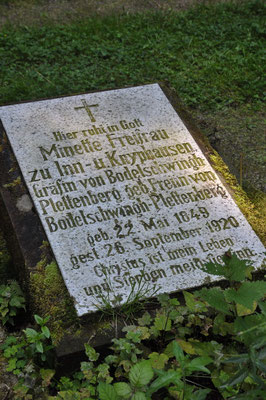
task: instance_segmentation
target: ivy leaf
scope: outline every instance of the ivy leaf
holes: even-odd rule
[[[213,363],[218,358],[220,359],[223,354],[222,352],[223,346],[223,345],[215,341],[208,342],[204,342],[196,340],[189,340],[189,343],[191,343],[196,354],[200,356],[206,356],[208,355],[212,357]]]
[[[40,369],[40,373],[41,377],[43,380],[42,385],[46,386],[46,387],[50,385],[51,380],[53,377],[55,373],[55,370],[49,369]]]
[[[205,272],[212,275],[224,276],[224,266],[220,264],[216,263],[209,262],[205,264],[201,269]]]
[[[13,296],[15,297],[12,297],[9,304],[14,307],[20,308],[21,306],[21,298],[19,297]]]
[[[0,285],[0,296],[2,297],[6,296],[7,289],[8,287],[4,285]]]
[[[177,341],[183,350],[184,351],[188,354],[196,354],[196,352],[194,348],[193,347],[192,343],[188,342],[185,342],[187,341],[181,339],[177,339]]]
[[[105,362],[110,365],[113,364],[117,363],[119,359],[117,355],[107,355],[109,356],[105,357]]]
[[[230,256],[229,257],[225,255],[222,260],[225,262],[225,268],[226,272],[225,277],[226,278],[231,281],[236,281],[240,282],[244,280],[249,272],[251,267],[251,261],[249,260],[243,259],[239,259],[235,253]]]
[[[185,299],[186,305],[188,308],[190,312],[206,312],[207,310],[207,309],[206,305],[195,298],[194,294],[190,293],[186,291],[183,291],[183,294]]]
[[[139,331],[128,331],[126,335],[126,338],[130,340],[134,343],[140,343],[141,341],[141,332]]]
[[[140,387],[145,385],[149,383],[152,378],[154,374],[154,373],[152,369],[150,361],[146,360],[142,361],[140,361],[140,362],[131,367],[129,374],[129,379],[131,384],[136,387]]]
[[[249,272],[250,268],[250,261],[245,259],[241,260],[237,257],[235,253],[234,254],[224,255],[223,258],[225,265],[218,264],[210,262],[203,266],[202,269],[205,272],[214,275],[223,276],[230,281],[243,281],[246,277]]]
[[[119,364],[119,366],[123,366],[124,370],[127,372],[129,371],[132,365],[131,361],[127,360],[121,360]]]
[[[93,369],[93,363],[91,362],[81,362],[80,366],[82,367],[80,368],[83,374],[87,380],[91,381],[93,376],[95,377],[95,375]]]
[[[223,336],[224,336],[228,334],[234,335],[234,328],[233,323],[230,323],[226,322],[225,317],[226,319],[225,314],[219,313],[218,313],[216,317],[214,319],[213,329],[213,333],[216,334]]]
[[[86,343],[84,344],[85,350],[85,352],[90,361],[97,361],[98,357],[99,357],[99,353],[96,352],[95,349]]]
[[[155,337],[156,338],[159,336],[160,332],[155,326],[156,325],[152,325],[149,330],[151,335]]]
[[[228,315],[231,315],[231,312],[229,310],[229,305],[226,303],[223,291],[219,288],[204,288],[199,291],[195,292],[196,296],[198,296],[202,298],[210,304],[210,306]]]
[[[99,398],[99,400],[117,400],[119,399],[114,387],[110,384],[102,382],[100,382],[98,386]]]
[[[149,357],[151,361],[151,366],[156,369],[163,369],[165,365],[169,358],[166,354],[162,353],[163,354],[156,353],[158,352],[154,352],[150,354],[149,353]]]
[[[173,342],[172,342],[168,343],[168,344],[164,350],[164,354],[166,354],[169,358],[174,356],[173,351]]]
[[[242,304],[236,304],[237,315],[239,316],[243,316],[253,314],[255,311],[257,306],[257,302],[254,301],[251,309],[248,308],[243,306]]]
[[[14,344],[18,343],[17,342],[17,338],[16,337],[11,335],[10,337],[9,335],[5,341],[5,345],[11,346],[9,345]]]
[[[120,383],[115,383],[114,386],[116,393],[124,399],[128,399],[131,395],[131,389],[129,385],[127,383],[123,382],[118,382]]]
[[[154,324],[155,328],[159,330],[159,331],[163,330],[166,331],[170,331],[171,327],[171,320],[164,314],[157,314],[156,319],[155,317]]]
[[[9,358],[17,353],[18,349],[19,348],[15,345],[13,346],[7,347],[4,351],[4,357]]]
[[[151,317],[149,313],[147,312],[145,312],[142,317],[138,319],[138,324],[141,326],[146,326],[150,324],[151,322]]]
[[[3,317],[4,317],[8,314],[9,310],[8,308],[2,308],[1,312],[2,316]]]
[[[248,282],[243,282],[239,289],[237,291],[233,289],[227,289],[225,292],[225,296],[227,300],[227,301],[234,302],[238,304],[240,304],[249,309],[252,309],[253,303],[255,301],[257,301],[264,297],[266,293],[266,282],[262,281],[258,281],[252,282],[246,281]]]
[[[100,364],[99,364],[97,368],[98,376],[98,378],[103,378],[106,381],[104,382],[111,383],[113,379],[113,378],[110,377],[109,368],[110,366],[108,364],[104,363]],[[102,379],[98,379],[100,380]]]
[[[17,359],[15,358],[11,359],[10,359],[8,363],[8,367],[5,369],[9,372],[13,371],[16,367],[16,365]]]
[[[123,328],[122,331],[126,331],[128,332],[126,336],[126,338],[130,339],[131,340],[135,343],[140,343],[141,340],[149,339],[150,335],[148,327],[144,327],[132,325],[133,326],[130,325]]]
[[[169,305],[170,296],[166,293],[162,293],[157,296],[158,301],[159,301],[161,306],[164,307],[168,307]]]
[[[17,369],[23,369],[27,363],[27,361],[25,360],[18,360],[16,364]]]

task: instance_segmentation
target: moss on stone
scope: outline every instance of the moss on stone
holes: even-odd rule
[[[57,264],[54,260],[50,262],[48,258],[50,247],[48,242],[43,242],[42,251],[42,258],[30,274],[29,289],[30,287],[30,310],[32,314],[37,314],[43,317],[50,317],[48,324],[51,334],[52,341],[55,346],[64,345],[64,338],[70,336],[81,339],[81,343],[89,339],[97,341],[97,335],[106,335],[111,341],[110,330],[114,330],[112,318],[101,315],[97,313],[86,315],[83,319],[78,318],[74,306],[73,301],[68,292]]]
[[[231,187],[230,193],[238,206],[254,230],[260,238],[264,245],[266,244],[266,228],[261,212],[261,204],[266,201],[266,197],[262,192],[261,195],[260,200],[257,204],[253,204],[245,191],[239,185],[235,176],[231,174],[228,167],[221,158],[216,151],[212,151],[214,152],[210,156],[211,161],[214,168],[229,187],[229,190]],[[260,207],[257,205],[260,204]]]
[[[37,265],[35,271],[30,274],[30,289],[32,300],[31,306],[34,313],[38,313],[43,317],[50,316],[49,325],[53,342],[55,345],[60,342],[65,333],[70,327],[73,328],[77,323],[77,317],[72,300],[69,295],[56,262],[54,261],[48,263],[45,257]]]
[[[7,184],[3,185],[6,188],[11,188],[21,184],[22,182],[21,183],[21,178],[20,176],[18,177],[11,182]]]

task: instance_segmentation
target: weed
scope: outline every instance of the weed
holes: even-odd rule
[[[105,283],[108,289],[106,294],[101,294],[94,300],[96,301],[95,305],[102,314],[103,315],[108,315],[115,319],[119,317],[126,321],[144,309],[146,300],[143,300],[149,298],[154,297],[160,288],[160,286],[155,284],[151,285],[143,279],[144,271],[140,271],[141,278],[133,283],[130,291],[126,298],[123,298],[123,296],[115,294],[115,289],[113,289],[111,280],[107,273],[107,271],[103,271],[105,278]]]
[[[0,285],[0,318],[4,326],[7,323],[14,325],[14,318],[18,313],[20,309],[25,309],[25,299],[20,287],[16,281],[12,281],[7,285]]]
[[[265,390],[265,361],[266,357],[265,342],[266,324],[265,320],[266,312],[264,297],[266,286],[265,281],[251,281],[251,268],[248,262],[237,259],[235,255],[227,254],[224,258],[224,265],[208,263],[204,269],[209,273],[225,277],[229,282],[229,287],[223,291],[219,288],[205,288],[192,293],[185,291],[183,305],[176,299],[164,294],[159,296],[160,307],[151,314],[146,311],[134,324],[123,327],[124,337],[113,339],[109,354],[103,358],[89,343],[85,344],[85,353],[88,360],[81,363],[80,370],[71,377],[61,377],[58,382],[53,379],[54,370],[46,368],[51,349],[48,340],[50,336],[45,320],[35,315],[35,320],[39,327],[37,331],[31,328],[25,329],[23,338],[9,337],[2,347],[5,356],[9,361],[8,370],[20,376],[20,383],[15,389],[19,399],[37,398],[40,393],[50,387],[58,391],[48,400],[79,400],[83,399],[116,400],[128,399],[133,400],[151,400],[155,395],[165,399],[204,400],[208,397],[220,399],[261,399]],[[34,380],[40,384],[38,395]]]
[[[31,328],[24,329],[22,337],[13,335],[8,337],[0,348],[3,352],[4,356],[8,361],[7,371],[12,373],[18,376],[19,380],[14,389],[15,397],[17,399],[32,399],[32,390],[37,396],[44,388],[50,384],[50,381],[54,374],[54,370],[49,369],[48,367],[53,365],[53,355],[52,351],[53,347],[50,343],[50,332],[46,324],[49,318],[44,319],[37,315],[34,316],[35,321],[39,326],[38,330]]]

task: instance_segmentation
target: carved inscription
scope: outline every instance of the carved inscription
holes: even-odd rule
[[[201,268],[208,261],[222,263],[222,255],[229,250],[236,253],[240,259],[250,259],[257,268],[263,261],[263,247],[216,174],[157,84],[141,87],[72,97],[1,108],[1,117],[62,273],[79,315],[96,310],[104,298],[115,302],[118,298],[125,302],[133,289],[145,289],[148,294],[174,291],[203,284],[207,276]],[[31,115],[31,119],[20,119],[21,106]],[[20,131],[13,128],[15,118],[19,121]]]

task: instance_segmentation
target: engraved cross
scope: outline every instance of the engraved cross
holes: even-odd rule
[[[83,106],[78,107],[74,107],[77,111],[77,109],[81,109],[84,108],[89,116],[91,120],[91,122],[96,122],[96,120],[90,109],[90,107],[98,107],[99,105],[100,104],[96,104],[88,105],[85,99],[81,99],[81,101],[83,105]]]

